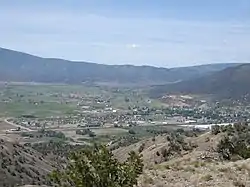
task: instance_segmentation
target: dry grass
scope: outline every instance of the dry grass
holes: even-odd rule
[[[203,176],[202,175],[201,180],[207,181],[209,181],[213,180],[213,176],[211,174],[207,174]]]
[[[145,172],[147,177],[145,181],[145,176],[138,179],[141,181],[143,177],[143,184],[140,182],[139,187],[151,186],[154,187],[160,186],[175,187],[191,186],[212,187],[231,187],[235,186],[242,187],[246,187],[250,186],[248,182],[250,178],[250,160],[240,160],[235,162],[231,162],[221,161],[217,159],[217,154],[212,152],[210,148],[215,146],[216,141],[221,137],[215,137],[210,134],[207,134],[202,137],[193,138],[198,141],[198,146],[205,146],[203,147],[199,147],[191,152],[187,154],[172,159],[168,161],[151,167],[151,171],[146,168]],[[154,149],[158,150],[157,143]],[[162,145],[159,141],[158,145]],[[193,140],[191,137],[189,140]],[[201,155],[206,155],[205,157]]]
[[[1,139],[0,144],[1,159],[0,162],[0,186],[15,186],[18,184],[46,184],[47,177],[48,173],[54,169],[52,165],[53,161],[45,158],[43,155],[30,148],[21,145],[17,143],[9,142]]]

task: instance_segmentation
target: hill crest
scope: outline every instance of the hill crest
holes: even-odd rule
[[[31,82],[54,83],[68,83],[81,84],[82,82],[101,83],[105,82],[108,83],[127,84],[146,85],[159,85],[183,80],[187,80],[204,75],[207,75],[223,69],[227,67],[235,66],[237,64],[215,64],[196,66],[191,67],[173,68],[168,69],[164,68],[148,66],[120,65],[108,65],[85,62],[70,61],[61,59],[51,58],[44,58],[24,53],[2,48],[0,48],[0,81],[21,82]]]
[[[152,90],[152,94],[163,95],[167,93],[172,93],[179,94],[177,93],[186,94],[212,94],[225,97],[240,97],[245,95],[250,92],[250,64],[243,64],[241,65],[227,68],[223,70],[214,73],[210,75],[207,75],[202,77],[184,81],[174,84],[155,87]]]

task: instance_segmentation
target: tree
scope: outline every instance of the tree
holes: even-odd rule
[[[88,133],[89,137],[95,137],[97,135],[92,131],[91,131]]]
[[[142,143],[142,144],[139,148],[138,150],[140,154],[145,148],[145,143]]]
[[[234,125],[234,129],[238,132],[244,132],[248,130],[248,124],[246,123],[235,123]]]
[[[213,125],[211,128],[211,133],[215,135],[219,134],[220,132],[220,126],[218,125]]]
[[[105,146],[94,146],[94,148],[85,149],[72,153],[69,159],[70,161],[66,167],[64,171],[53,171],[50,176],[53,182],[57,186],[62,186],[69,187],[67,186],[82,187],[130,187],[137,184],[137,180],[138,176],[142,173],[143,167],[143,163],[141,157],[134,152],[130,152],[128,159],[123,163],[118,162],[118,160],[113,157],[112,152],[108,150]]]
[[[230,160],[232,155],[234,152],[234,146],[232,142],[231,141],[228,136],[225,136],[224,138],[220,140],[219,144],[217,146],[217,151],[221,156],[223,158],[227,160]]]
[[[125,102],[129,102],[131,100],[127,97],[125,97]]]
[[[136,134],[136,133],[133,129],[129,129],[128,133],[129,131],[129,134]]]

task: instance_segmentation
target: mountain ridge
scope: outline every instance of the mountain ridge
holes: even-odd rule
[[[250,90],[250,64],[243,64],[233,67],[229,67],[223,70],[214,73],[210,75],[207,75],[202,77],[184,81],[175,84],[167,85],[163,85],[152,88],[152,94],[157,94],[162,95],[165,93],[171,93],[194,94],[213,94],[225,97],[240,97],[249,94]]]
[[[78,84],[84,82],[106,82],[131,83],[151,85],[161,84],[191,79],[195,77],[199,77],[205,74],[207,75],[225,68],[237,65],[238,64],[222,64],[211,64],[191,67],[169,68],[165,68],[149,66],[119,65],[112,65],[98,64],[90,62],[71,61],[62,59],[52,58],[45,58],[27,54],[28,53],[19,52],[4,48],[0,48],[0,81],[27,82],[59,83],[76,83]]]

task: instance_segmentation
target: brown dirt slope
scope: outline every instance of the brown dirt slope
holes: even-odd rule
[[[145,165],[144,173],[140,176],[139,183],[139,187],[192,187],[206,187],[210,186],[223,187],[231,187],[235,186],[242,187],[250,187],[250,160],[226,161],[221,160],[218,154],[215,150],[217,144],[223,135],[224,134],[212,135],[208,132],[197,137],[185,137],[185,142],[191,142],[196,146],[191,150],[183,151],[171,158],[166,160],[163,159],[161,150],[164,148],[168,149],[168,142],[165,135],[156,137],[154,142],[152,139],[145,140],[133,145],[115,150],[114,155],[122,160],[126,159],[125,155],[132,150],[137,151],[142,144],[144,144],[144,148],[142,152]],[[161,154],[157,154],[158,151]]]
[[[53,168],[53,163],[45,159],[41,154],[34,150],[14,142],[10,142],[0,139],[0,178],[1,178],[0,182],[0,186],[14,186],[28,184],[36,184],[40,185],[44,184],[48,184],[47,179],[47,175]]]

